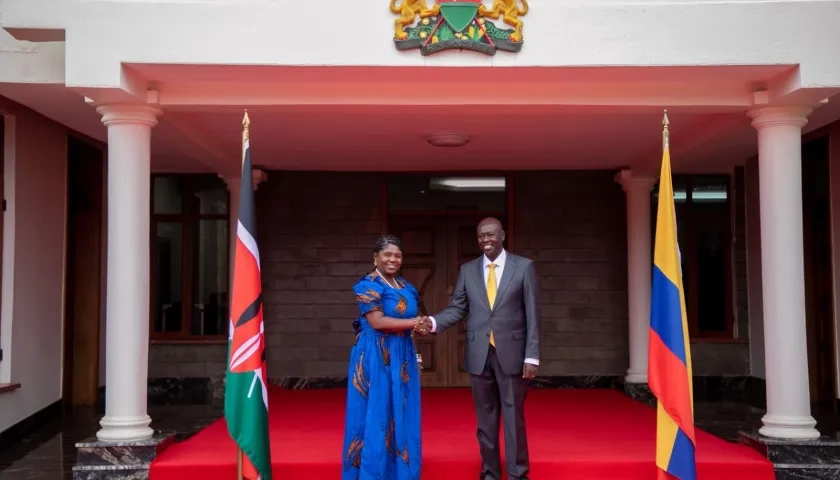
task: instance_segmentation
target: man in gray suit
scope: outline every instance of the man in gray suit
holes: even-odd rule
[[[507,474],[509,480],[527,480],[530,467],[524,413],[524,406],[528,382],[536,376],[540,354],[540,312],[539,289],[533,261],[506,252],[502,246],[506,236],[501,224],[496,218],[487,218],[477,226],[478,243],[485,255],[462,265],[449,307],[429,318],[432,332],[439,333],[467,317],[464,367],[469,373],[478,423],[477,434],[482,462],[481,480],[502,480],[500,454],[499,427],[500,413],[504,423]]]

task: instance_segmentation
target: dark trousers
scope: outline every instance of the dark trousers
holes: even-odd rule
[[[479,375],[471,375],[471,386],[478,423],[477,434],[482,462],[481,480],[502,480],[500,453],[499,428],[500,416],[503,420],[506,454],[507,480],[528,480],[529,461],[524,410],[524,406],[528,382],[521,374],[510,376],[501,371],[495,349],[491,345],[483,372]]]

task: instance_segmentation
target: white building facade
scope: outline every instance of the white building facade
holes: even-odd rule
[[[541,373],[550,376],[619,376],[628,384],[646,383],[652,216],[661,150],[660,123],[664,108],[670,113],[673,170],[698,184],[715,175],[723,176],[730,214],[719,223],[728,267],[710,282],[701,256],[693,264],[695,285],[715,284],[724,292],[719,314],[705,313],[702,299],[688,310],[722,318],[721,328],[696,326],[695,373],[757,382],[767,393],[762,435],[801,440],[818,436],[810,405],[828,384],[837,400],[835,228],[840,224],[840,126],[840,61],[840,1],[531,1],[523,22],[521,51],[490,54],[453,50],[427,55],[394,47],[394,15],[385,2],[218,0],[0,0],[0,111],[4,117],[2,300],[0,311],[0,431],[69,395],[81,403],[103,385],[108,391],[100,441],[137,441],[152,436],[146,409],[150,376],[205,377],[207,368],[224,372],[224,332],[204,338],[194,332],[195,317],[208,315],[208,302],[192,300],[174,331],[160,326],[161,248],[153,246],[161,222],[228,222],[240,187],[240,119],[245,108],[251,112],[255,186],[260,184],[261,226],[284,220],[293,236],[265,226],[278,272],[295,261],[331,267],[310,283],[310,292],[329,290],[342,265],[365,265],[366,247],[381,230],[405,229],[406,215],[385,213],[381,197],[396,205],[381,174],[494,175],[514,179],[502,203],[514,246],[545,266],[546,318],[570,326],[578,315],[611,321],[585,355],[544,359]],[[166,175],[209,176],[228,188],[224,207],[181,214],[155,210]],[[73,177],[82,162],[68,162],[68,152],[85,150],[78,158],[101,159],[99,220],[73,214],[73,188],[84,190],[86,176]],[[339,222],[353,204],[317,202],[357,195],[372,215],[346,227],[303,229],[306,209],[289,213],[287,201],[336,206],[324,222]],[[278,377],[340,376],[344,364],[318,354],[319,342],[296,350],[299,357],[313,359],[308,367],[277,366]],[[810,230],[812,210],[802,209],[815,177],[826,181],[826,224]],[[803,178],[803,142],[825,140],[825,172]],[[547,217],[533,191],[561,195],[532,172],[551,172],[568,194]],[[592,226],[573,210],[575,194],[594,216],[616,207],[623,217]],[[321,327],[295,334],[337,333],[335,345],[343,343],[350,329],[319,319]],[[579,330],[545,328],[560,352]],[[810,310],[810,292],[822,285],[831,313]],[[575,190],[583,171],[605,173],[597,188]],[[299,305],[275,308],[275,318],[313,318]],[[459,380],[445,371],[427,372],[429,385],[456,385]],[[569,298],[562,281],[592,294],[581,305]],[[325,239],[340,232],[353,248],[341,254]],[[326,194],[324,188],[348,183],[372,187]],[[426,354],[448,359],[448,347],[430,343]],[[594,314],[599,303],[620,305],[618,313]],[[625,282],[607,287],[597,280],[617,275]],[[684,190],[700,204],[707,188]],[[604,240],[595,247],[573,243],[573,238]],[[814,253],[815,238],[828,242],[827,253]],[[455,140],[462,148],[435,148],[431,144]],[[97,301],[68,307],[68,297]],[[279,322],[274,337],[278,349],[284,345]],[[189,288],[200,276],[185,281],[180,273],[172,276]],[[687,243],[691,236],[706,227],[686,227]],[[97,256],[81,247],[95,240]],[[589,270],[573,271],[581,257]],[[813,270],[809,258],[828,270]]]

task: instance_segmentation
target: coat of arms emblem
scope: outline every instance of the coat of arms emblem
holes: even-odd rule
[[[426,0],[390,0],[389,7],[392,13],[400,15],[394,22],[394,42],[398,50],[420,49],[422,55],[426,56],[446,50],[457,49],[470,50],[494,56],[497,50],[516,53],[521,50],[523,42],[523,21],[519,18],[528,12],[528,0],[493,0],[489,9],[480,1],[446,0],[436,0],[431,8]],[[514,29],[503,29],[487,19],[500,20]]]

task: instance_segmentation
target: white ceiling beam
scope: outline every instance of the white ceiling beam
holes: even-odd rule
[[[503,92],[495,93],[474,84],[443,82],[371,82],[340,84],[303,82],[251,83],[246,86],[233,82],[203,82],[163,83],[159,85],[161,106],[212,106],[347,105],[519,105],[618,106],[741,106],[746,107],[752,104],[751,91],[742,84],[708,85],[701,83],[624,83],[616,81],[595,83],[589,82],[564,83],[554,82],[516,82],[506,84]]]

